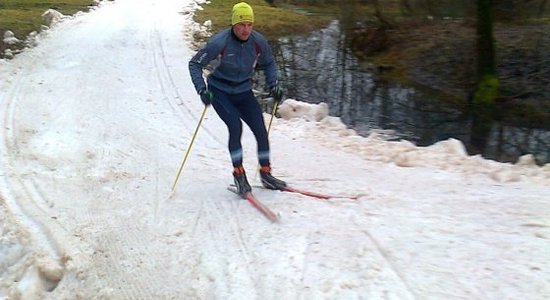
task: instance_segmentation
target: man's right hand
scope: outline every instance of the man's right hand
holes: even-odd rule
[[[199,93],[201,100],[205,106],[207,106],[211,104],[213,99],[213,93],[205,88],[204,88],[200,90]]]

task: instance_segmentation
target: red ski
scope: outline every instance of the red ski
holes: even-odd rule
[[[319,199],[326,200],[338,198],[344,198],[353,200],[357,200],[360,196],[361,195],[350,195],[352,196],[346,195],[330,195],[317,193],[298,189],[294,188],[295,187],[286,186],[283,190],[283,191],[301,194],[305,196],[313,197]]]
[[[279,218],[277,214],[276,214],[260,202],[251,192],[247,192],[246,194],[242,195],[238,193],[236,189],[232,187],[228,187],[228,190],[240,196],[245,199],[250,203],[263,214],[270,220],[273,222],[277,222]]]
[[[362,196],[364,196],[360,194],[356,195],[334,195],[324,194],[308,191],[295,188],[290,186],[286,186],[285,188],[280,191],[295,193],[314,198],[322,200],[339,199],[344,199],[357,200]],[[256,185],[253,187],[257,188],[268,189],[261,185]],[[231,184],[231,188],[234,188],[235,184]],[[236,193],[236,190],[232,190],[232,191]]]

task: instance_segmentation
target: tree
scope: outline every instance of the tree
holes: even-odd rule
[[[409,0],[400,0],[401,8],[403,9],[403,13],[406,15],[410,15],[412,12],[412,8],[409,2]]]
[[[476,27],[477,31],[477,82],[473,100],[476,105],[492,106],[495,100],[498,95],[499,81],[496,74],[495,61],[495,52],[493,32],[492,9],[492,0],[477,0],[477,23]]]

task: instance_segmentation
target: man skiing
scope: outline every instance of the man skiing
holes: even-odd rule
[[[203,48],[198,51],[189,63],[189,70],[194,86],[205,106],[212,105],[219,116],[227,126],[229,133],[228,149],[234,169],[233,174],[237,190],[242,195],[251,191],[243,165],[243,152],[241,143],[242,129],[242,120],[249,126],[256,139],[261,181],[264,187],[277,190],[285,188],[287,184],[271,175],[270,158],[270,146],[261,108],[252,91],[252,77],[257,64],[264,69],[267,84],[275,101],[280,102],[282,98],[282,89],[278,86],[277,73],[277,66],[271,48],[263,35],[253,30],[254,22],[254,15],[252,7],[244,2],[233,5],[231,27],[223,30],[214,35]],[[213,69],[207,79],[207,83],[203,80],[202,71],[208,67]]]

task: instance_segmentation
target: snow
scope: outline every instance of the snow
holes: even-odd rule
[[[9,30],[8,30],[4,32],[4,35],[3,42],[9,45],[15,44],[20,42],[20,40],[16,38],[13,32]]]
[[[51,26],[51,25],[60,21],[64,18],[64,15],[58,11],[53,9],[48,9],[48,10],[44,12],[41,16],[44,24],[46,24],[46,26]]]
[[[374,132],[365,139],[343,125],[338,118],[327,115],[326,107],[288,100],[280,106],[281,118],[275,118],[270,132],[274,173],[297,187],[319,193],[362,196],[357,200],[340,198],[324,201],[290,193],[254,189],[257,198],[282,217],[278,223],[271,223],[251,205],[225,189],[232,182],[230,161],[226,148],[227,130],[212,109],[208,109],[174,193],[172,185],[203,109],[189,79],[187,63],[194,52],[191,41],[192,32],[204,28],[190,21],[200,2],[188,0],[120,0],[104,3],[89,13],[65,18],[40,36],[38,45],[0,64],[1,153],[0,194],[0,299],[550,299],[550,166],[537,167],[529,155],[512,165],[467,155],[461,142],[451,139],[423,148],[406,141],[386,141],[386,132]],[[243,138],[249,180],[257,186],[255,140],[246,128]]]

